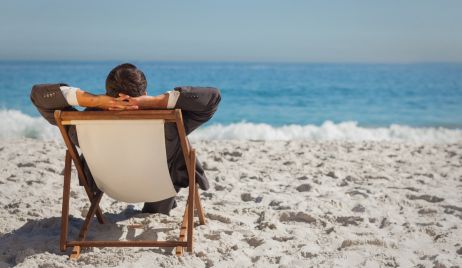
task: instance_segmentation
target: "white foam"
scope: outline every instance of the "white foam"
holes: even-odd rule
[[[418,128],[400,125],[392,125],[388,127],[376,128],[367,128],[358,126],[357,122],[344,122],[336,124],[330,121],[327,121],[320,126],[312,125],[289,125],[278,127],[274,127],[267,124],[257,124],[244,122],[226,125],[217,124],[201,129],[196,130],[191,136],[192,139],[201,140],[218,140],[227,139],[250,140],[302,140],[300,139],[319,141],[334,140],[357,141],[371,140],[372,141],[379,141],[383,140],[390,141],[415,142],[442,143],[451,143],[462,142],[462,129],[434,128]]]
[[[356,122],[344,122],[336,124],[330,121],[327,121],[320,126],[312,125],[289,125],[278,127],[274,127],[267,124],[259,124],[243,122],[226,125],[216,124],[196,130],[190,137],[193,140],[304,140],[324,141],[331,140],[362,141],[366,140],[377,141],[383,140],[388,141],[417,142],[440,143],[453,143],[462,142],[462,129],[434,128],[430,127],[426,128],[419,128],[401,125],[392,125],[388,127],[374,128],[367,128],[359,126]],[[44,140],[61,139],[58,129],[50,124],[40,117],[32,117],[15,110],[0,110],[0,139],[4,140],[22,138],[31,138]]]
[[[47,140],[56,139],[60,137],[58,128],[51,125],[46,120],[41,117],[32,117],[22,113],[22,112],[15,110],[0,110],[0,139],[6,139],[27,138],[40,139]]]

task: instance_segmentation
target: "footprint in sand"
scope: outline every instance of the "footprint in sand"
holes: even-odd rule
[[[226,187],[222,185],[216,184],[215,183],[214,189],[217,191],[222,191],[226,189]]]
[[[249,193],[245,193],[241,194],[241,200],[245,202],[249,202],[254,200],[254,196],[253,198],[252,195]]]
[[[418,212],[418,214],[423,215],[433,214],[437,213],[437,210],[428,208],[422,208],[424,209],[420,209]]]
[[[214,233],[210,234],[205,234],[204,237],[211,240],[220,240],[221,238],[221,237],[220,233]]]
[[[15,182],[18,180],[14,178],[16,178],[16,175],[13,174],[6,178],[7,181]]]
[[[441,198],[436,196],[432,196],[427,194],[421,195],[415,195],[409,194],[411,195],[406,195],[407,198],[411,200],[424,200],[431,203],[435,203],[444,201],[444,198]]]
[[[365,212],[365,207],[360,204],[357,205],[351,209],[351,211],[361,213]]]
[[[228,155],[234,157],[241,157],[242,155],[242,153],[238,151],[228,152],[227,151],[222,154],[226,156]]]
[[[336,179],[339,177],[334,173],[336,172],[330,171],[325,175],[328,177],[330,177],[334,179]]]
[[[281,215],[279,220],[282,222],[288,222],[292,221],[296,222],[315,223],[316,221],[316,219],[310,215],[306,213],[302,212],[294,213],[296,212],[283,212]]]
[[[249,238],[244,240],[249,244],[249,245],[253,247],[257,247],[263,244],[264,242],[264,240],[259,238],[253,237]]]
[[[354,216],[341,216],[343,217],[338,217],[336,218],[336,222],[340,223],[343,226],[354,225],[356,226],[360,224],[364,220],[362,217]]]
[[[365,198],[366,198],[369,196],[365,193],[361,192],[357,190],[353,190],[345,193],[351,196],[361,195],[362,196]]]
[[[18,162],[17,167],[23,168],[21,167],[35,167],[37,166],[33,163],[29,162],[25,163],[19,163]]]
[[[244,193],[242,194],[241,195],[241,200],[245,202],[255,201],[254,202],[256,203],[260,203],[263,199],[264,198],[260,196],[254,197],[249,193]]]
[[[217,214],[211,213],[207,213],[206,216],[208,219],[213,220],[220,221],[220,222],[228,224],[231,223],[231,219],[227,217]]]
[[[300,192],[307,192],[311,190],[311,185],[309,184],[302,184],[297,187],[296,188],[297,191]]]

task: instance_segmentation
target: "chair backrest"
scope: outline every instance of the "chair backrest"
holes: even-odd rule
[[[113,119],[109,117],[99,117],[95,119],[80,117],[67,116],[68,118],[64,125],[75,125],[80,148],[98,188],[111,197],[117,200],[133,203],[138,202],[153,202],[162,200],[176,195],[169,172],[165,144],[164,119],[152,119],[144,117],[123,119],[123,117]],[[62,112],[64,113],[77,115],[80,112]]]

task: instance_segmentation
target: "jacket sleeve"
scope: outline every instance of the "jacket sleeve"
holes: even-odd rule
[[[180,92],[180,95],[177,101],[175,108],[182,110],[186,134],[190,133],[204,123],[211,119],[216,111],[221,100],[221,96],[220,92],[217,88],[209,87],[189,87],[178,87],[174,89]]]
[[[32,102],[42,116],[51,124],[56,125],[54,117],[54,110],[65,110],[67,111],[76,109],[69,105],[66,100],[60,89],[60,86],[68,86],[65,84],[37,84],[32,87],[30,97]]]

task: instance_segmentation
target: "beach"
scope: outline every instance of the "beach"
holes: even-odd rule
[[[374,267],[462,268],[462,30],[462,1],[351,2],[307,1],[225,1],[142,2],[48,1],[3,1],[0,10],[0,91],[0,268],[137,267],[243,268]],[[72,156],[88,163],[88,170],[79,170],[81,181],[93,174],[86,188],[80,185],[75,165],[70,166],[63,138],[78,147]],[[181,188],[175,203],[162,200],[192,180],[194,169],[198,184],[208,190]],[[121,247],[127,245],[188,245],[179,257],[173,247]],[[72,248],[67,245],[115,245],[120,247]],[[127,201],[142,201],[138,203],[125,203],[111,198],[109,194]],[[174,206],[168,215],[141,211],[167,211]],[[163,202],[144,206],[143,200]],[[154,120],[152,128],[139,125]],[[104,119],[90,125],[86,119]],[[191,216],[198,197],[201,204]],[[100,110],[115,112],[96,116]],[[82,111],[76,117],[66,111]],[[146,140],[140,134],[155,133]],[[116,191],[116,183],[126,192]]]
[[[0,267],[136,267],[145,266],[168,267],[422,267],[462,267],[462,143],[437,143],[382,141],[321,141],[299,140],[282,141],[222,140],[205,141],[195,140],[193,144],[203,164],[211,186],[208,191],[201,191],[202,204],[206,213],[207,224],[194,227],[194,252],[177,258],[171,248],[95,248],[83,250],[79,261],[68,261],[68,253],[59,252],[60,219],[65,146],[60,141],[17,138],[0,140],[0,214]],[[125,204],[105,196],[100,204],[108,223],[101,225],[93,220],[88,238],[125,240],[134,239],[175,239],[178,235],[187,192],[184,188],[179,194],[178,205],[169,216],[139,213],[143,204]],[[70,221],[70,238],[76,237],[89,203],[83,190],[78,184],[75,169],[71,180]],[[139,224],[142,228],[130,228]]]

